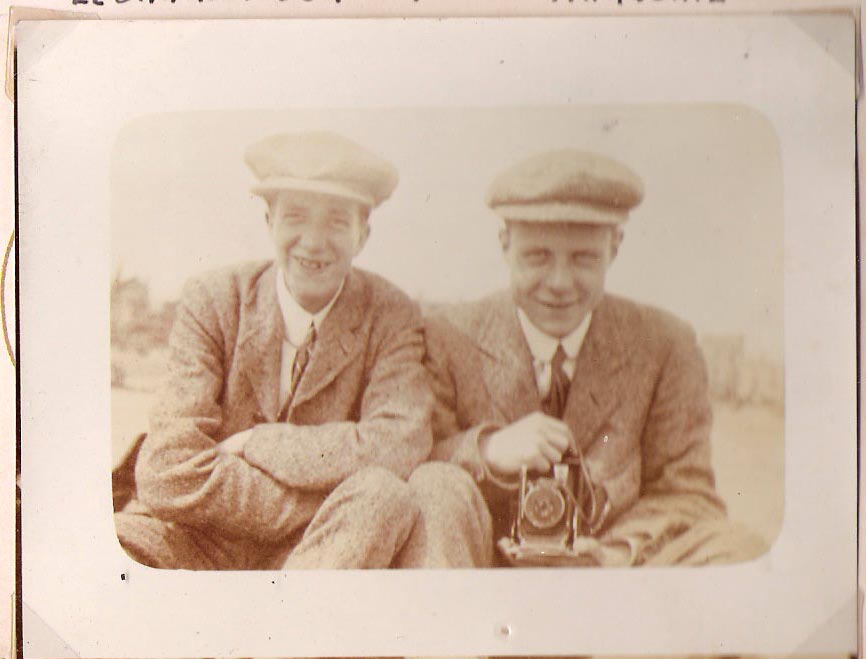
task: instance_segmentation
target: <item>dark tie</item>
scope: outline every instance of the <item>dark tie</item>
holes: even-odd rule
[[[566,355],[561,343],[559,343],[551,361],[551,382],[549,392],[547,396],[542,402],[542,407],[545,414],[558,418],[562,417],[569,390],[570,381],[563,367]]]
[[[292,368],[290,392],[289,393],[289,401],[293,397],[300,381],[309,362],[316,339],[316,333],[315,326],[311,323],[308,331],[303,341],[297,350]]]

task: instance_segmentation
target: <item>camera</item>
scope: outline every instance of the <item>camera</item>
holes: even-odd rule
[[[578,511],[573,494],[574,476],[567,464],[555,464],[552,477],[530,478],[525,467],[521,471],[520,486],[517,504],[517,511],[512,533],[514,540],[520,544],[530,543],[540,548],[547,547],[552,550],[568,548],[573,544],[575,529],[579,527]]]
[[[574,545],[576,537],[594,534],[598,530],[603,513],[599,488],[593,484],[580,456],[576,458],[565,456],[563,462],[553,465],[551,472],[543,475],[530,474],[526,466],[521,468],[519,486],[512,510],[513,518],[509,536],[499,540],[499,548],[509,562],[515,565],[580,565],[580,557],[575,554]]]

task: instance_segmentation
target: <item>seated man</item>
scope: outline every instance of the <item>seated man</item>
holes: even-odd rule
[[[481,486],[494,519],[494,531],[506,563],[523,564],[513,529],[519,485],[571,458],[579,478],[564,489],[579,503],[591,500],[582,532],[572,534],[562,563],[573,565],[695,564],[741,560],[759,555],[763,548],[756,538],[727,524],[724,506],[716,494],[710,459],[711,414],[704,361],[691,328],[671,314],[605,293],[605,275],[618,250],[629,211],[642,200],[642,181],[625,166],[595,154],[566,150],[541,154],[509,168],[492,183],[487,203],[504,221],[499,240],[510,274],[510,290],[476,302],[441,310],[427,322],[428,365],[436,386],[433,457],[462,465]],[[538,498],[538,509],[524,513],[542,518],[561,506],[555,494]],[[554,558],[548,547],[532,559],[546,565]],[[533,529],[542,540],[551,535],[541,520]],[[568,491],[580,483],[583,492]]]
[[[379,276],[351,267],[369,234],[368,213],[391,195],[398,178],[392,165],[348,140],[326,132],[270,136],[249,148],[245,160],[260,182],[252,190],[267,202],[266,226],[275,250],[275,261],[245,264],[204,275],[186,285],[170,340],[169,377],[152,414],[151,431],[142,444],[135,472],[138,499],[115,516],[121,546],[137,561],[157,568],[246,569],[482,565],[490,560],[489,513],[472,479],[452,465],[418,465],[429,456],[432,399],[423,365],[423,329],[416,307],[404,294]]]

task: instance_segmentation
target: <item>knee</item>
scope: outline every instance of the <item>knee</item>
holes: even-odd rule
[[[705,523],[697,527],[698,532],[702,531],[707,534],[708,540],[704,550],[709,558],[708,562],[716,564],[737,563],[753,560],[767,552],[770,546],[765,539],[747,527],[739,523],[727,520]]]
[[[364,509],[378,518],[391,518],[399,516],[408,516],[414,518],[418,513],[417,505],[406,482],[390,471],[381,467],[366,467],[357,472],[342,484],[352,492],[352,498]]]
[[[431,462],[420,465],[410,477],[409,486],[418,504],[422,521],[422,531],[418,536],[427,547],[428,557],[412,566],[441,567],[483,567],[491,565],[493,549],[491,516],[487,505],[473,478],[464,469],[452,464]]]
[[[122,548],[127,555],[135,561],[149,567],[162,567],[159,554],[164,553],[159,551],[165,544],[167,530],[166,525],[158,520],[138,514],[119,512],[114,515],[116,535]]]
[[[143,536],[152,536],[155,530],[152,518],[146,517],[142,515],[131,513],[119,512],[114,514],[115,528],[117,537],[124,549],[142,539]]]
[[[419,466],[409,478],[409,487],[422,508],[432,506],[446,506],[453,512],[469,512],[486,520],[490,515],[485,501],[472,477],[464,469],[452,464],[436,462],[428,462]]]
[[[414,470],[409,479],[409,487],[417,494],[431,494],[440,496],[452,494],[456,494],[469,500],[480,494],[471,476],[463,469],[453,464],[438,462],[428,462],[422,464]]]

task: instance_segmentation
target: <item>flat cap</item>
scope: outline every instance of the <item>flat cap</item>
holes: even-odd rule
[[[623,164],[598,154],[570,149],[551,151],[536,155],[518,163],[504,171],[492,182],[487,195],[487,204],[505,220],[547,222],[569,222],[595,224],[619,224],[627,219],[629,211],[640,203],[643,197],[643,184],[637,174]]]
[[[369,208],[375,208],[391,195],[398,181],[397,171],[392,164],[348,139],[330,132],[305,132],[290,134],[277,134],[266,137],[250,146],[245,153],[245,161],[259,181],[252,188],[253,193],[267,198],[278,192],[296,190],[322,193],[358,202]]]

